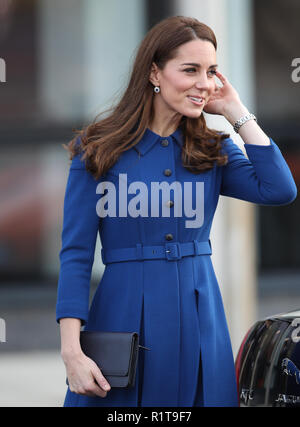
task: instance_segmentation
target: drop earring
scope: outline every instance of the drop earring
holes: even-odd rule
[[[160,87],[159,86],[155,86],[154,88],[154,92],[157,93],[161,92],[160,91]]]

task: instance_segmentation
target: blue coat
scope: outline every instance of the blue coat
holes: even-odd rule
[[[87,170],[79,154],[72,160],[66,187],[58,288],[56,320],[65,317],[81,318],[88,330],[117,331],[136,331],[140,333],[142,344],[151,350],[140,350],[135,388],[129,389],[111,389],[105,398],[78,395],[67,390],[64,406],[168,406],[172,407],[211,406],[238,406],[237,391],[232,350],[221,296],[211,260],[210,230],[220,194],[263,205],[283,205],[291,203],[296,197],[297,189],[289,168],[275,142],[270,138],[271,146],[245,144],[249,161],[231,139],[225,139],[223,147],[228,156],[228,164],[199,174],[193,174],[183,167],[181,160],[182,134],[180,128],[168,137],[162,137],[148,129],[136,146],[126,151],[105,175],[96,181]],[[162,181],[184,183],[191,182],[193,206],[196,207],[196,191],[202,204],[202,213],[197,227],[187,226],[186,220],[191,220],[191,215],[182,208],[182,217],[174,213],[183,202],[171,191],[169,196],[174,205],[167,204],[169,217],[159,211],[159,216],[151,216],[150,205],[167,205],[161,198],[158,202],[151,198],[151,183]],[[124,185],[126,177],[128,186],[133,184],[133,190],[127,194],[127,205],[139,193],[134,186],[138,180],[147,187],[148,195],[135,206],[144,209],[139,216],[119,214],[125,206],[119,199],[119,185]],[[89,287],[98,230],[102,245],[102,259],[105,264],[104,272],[89,309]],[[105,181],[113,183],[116,189],[116,216],[99,216],[100,184]]]

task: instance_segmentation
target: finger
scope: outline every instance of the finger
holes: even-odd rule
[[[93,374],[96,382],[99,386],[99,387],[105,391],[109,391],[111,389],[110,385],[103,375],[102,374],[100,370],[98,368],[93,371]]]
[[[92,395],[102,397],[102,398],[107,396],[107,392],[103,390],[103,389],[98,386],[98,384],[94,383],[93,387],[90,387],[88,391],[88,393],[92,393]]]
[[[71,382],[69,385],[69,387],[70,391],[79,395],[90,396],[90,397],[95,396],[89,389],[90,388],[92,388],[88,386],[90,385],[85,386],[79,385],[75,385],[73,386]]]
[[[217,100],[222,98],[221,94],[219,90],[218,90],[214,92],[210,97],[207,103],[209,103],[209,102]]]
[[[106,397],[107,394],[108,393],[101,388],[100,388],[93,378],[89,383],[87,383],[80,391],[79,389],[79,394],[82,394],[93,397],[97,396],[102,397]]]
[[[228,84],[228,81],[226,77],[217,70],[216,71],[216,75],[222,83],[224,86],[227,82]]]

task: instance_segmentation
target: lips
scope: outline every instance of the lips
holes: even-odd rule
[[[205,100],[204,98],[197,95],[198,96],[193,96],[191,95],[187,97],[194,103],[200,105],[204,104]]]

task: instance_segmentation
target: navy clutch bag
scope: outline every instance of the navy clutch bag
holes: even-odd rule
[[[94,361],[100,369],[103,375],[107,380],[111,387],[129,388],[134,387],[135,382],[139,348],[150,349],[139,345],[139,336],[137,332],[112,332],[90,331],[80,331],[80,342],[83,353]]]

